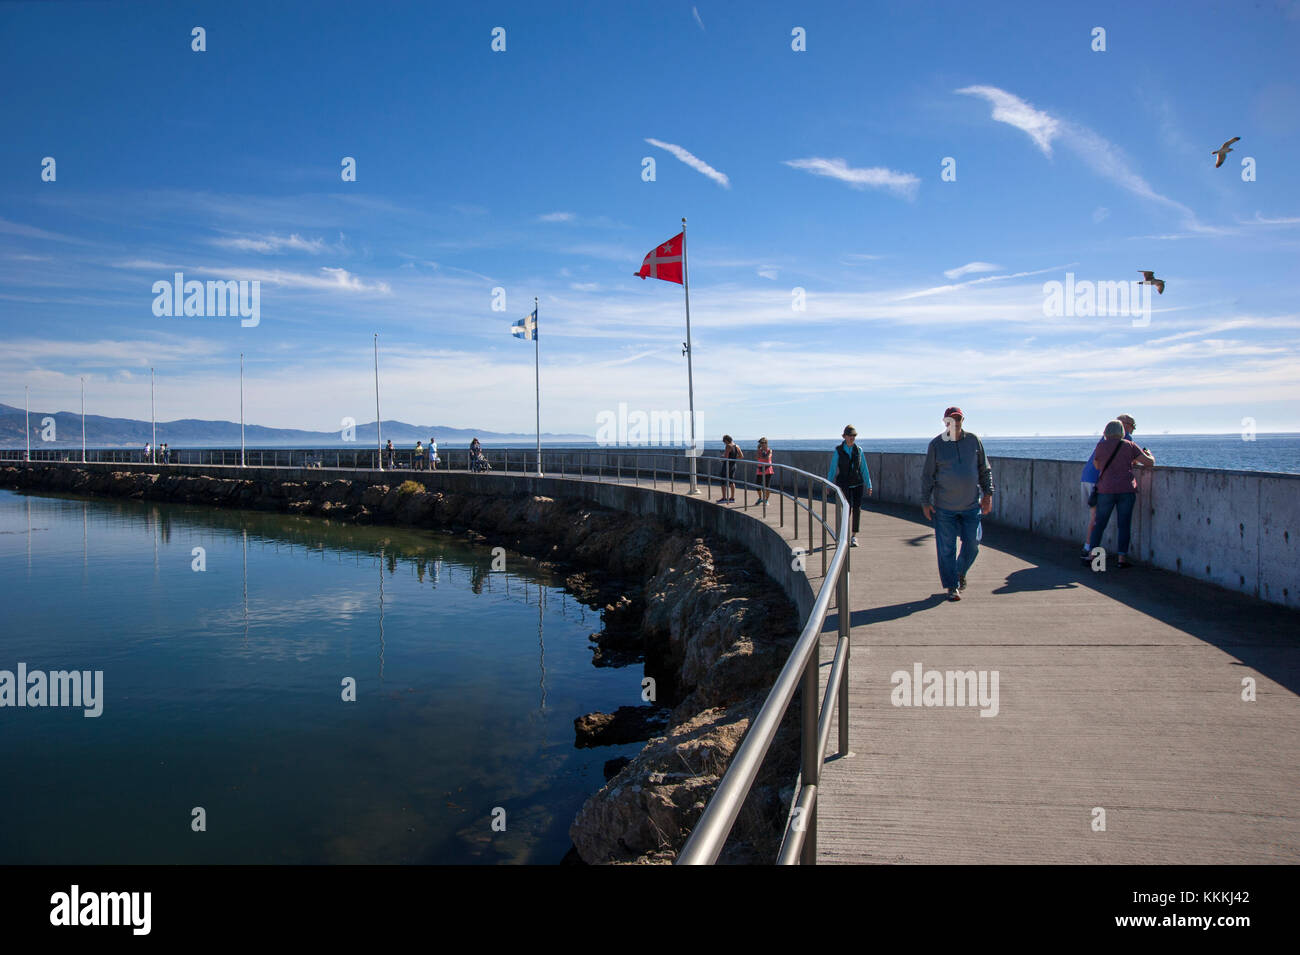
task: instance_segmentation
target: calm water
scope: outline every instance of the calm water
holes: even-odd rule
[[[506,572],[490,572],[491,551],[426,531],[332,525],[319,519],[160,504],[27,496],[0,490],[0,574],[9,592],[0,639],[0,670],[103,669],[105,706],[97,719],[70,708],[0,708],[0,863],[116,863],[557,862],[569,846],[568,827],[583,800],[603,784],[603,761],[638,751],[639,745],[575,750],[572,719],[584,713],[640,702],[641,667],[594,669],[586,635],[600,628],[599,617],[538,574],[532,561],[509,553]],[[191,832],[191,809],[207,809],[207,832]],[[341,702],[341,680],[356,679],[358,702]],[[493,807],[506,809],[506,832],[491,831]],[[206,548],[206,572],[192,570],[194,547]]]

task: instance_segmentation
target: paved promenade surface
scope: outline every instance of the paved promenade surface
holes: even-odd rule
[[[1203,864],[1300,862],[1300,614],[1144,566],[1096,573],[1078,561],[1076,547],[989,524],[963,600],[949,603],[939,584],[933,533],[917,509],[869,503],[851,560],[851,575],[850,758],[838,759],[834,731],[819,790],[818,861],[824,863],[1040,863]],[[982,717],[978,706],[894,706],[892,674],[920,663],[923,670],[998,671],[998,715]],[[822,688],[828,676],[839,622],[833,611],[823,633]],[[819,526],[807,567],[816,593],[822,582]],[[739,508],[776,526],[775,497],[766,517],[740,494]],[[1245,678],[1254,680],[1255,702],[1242,700]],[[792,536],[791,507],[786,501],[784,534]],[[800,544],[807,546],[807,523],[800,515]]]
[[[1300,863],[1300,615],[1142,567],[1096,574],[1073,559],[1073,549],[989,525],[963,601],[946,603],[939,588],[932,532],[916,512],[865,513],[859,548],[852,551],[851,758],[826,763],[819,798],[819,862]],[[920,662],[925,669],[999,671],[999,712],[988,718],[972,707],[897,707],[891,704],[891,674]],[[1242,701],[1243,680],[1254,679],[1256,702]],[[1094,807],[1105,809],[1105,831],[1093,831]],[[835,620],[823,641],[833,645]]]

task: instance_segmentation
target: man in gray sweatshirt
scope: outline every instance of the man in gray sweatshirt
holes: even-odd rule
[[[945,432],[930,441],[923,470],[921,491],[922,509],[926,519],[934,521],[938,562],[941,584],[947,590],[948,600],[957,601],[966,587],[966,573],[977,557],[981,532],[981,516],[991,512],[993,495],[992,472],[979,437],[963,430],[964,415],[959,407],[950,407],[944,412]],[[956,544],[960,535],[961,549],[958,556]]]

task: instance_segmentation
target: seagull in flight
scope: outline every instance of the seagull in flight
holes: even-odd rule
[[[1144,281],[1138,284],[1145,284],[1154,285],[1157,289],[1158,294],[1162,295],[1165,287],[1165,280],[1156,278],[1153,271],[1147,270],[1138,270],[1144,277]]]
[[[1218,157],[1215,168],[1221,167],[1226,159],[1226,154],[1233,151],[1231,148],[1232,144],[1237,143],[1241,137],[1234,137],[1226,142],[1218,149],[1211,152]]]

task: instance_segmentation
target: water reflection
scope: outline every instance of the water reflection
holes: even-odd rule
[[[379,681],[382,687],[383,679],[384,653],[385,646],[384,639],[384,598],[383,551],[381,547],[380,558],[377,562],[380,571],[379,576],[378,596],[379,616],[379,651],[378,655],[379,663]],[[389,555],[389,575],[395,573],[396,565],[395,555]]]
[[[641,672],[592,667],[584,604],[567,601],[560,574],[521,555],[509,555],[509,571],[491,571],[491,548],[427,530],[339,525],[318,518],[132,501],[1,494],[0,575],[18,578],[24,559],[29,568],[28,594],[0,630],[0,659],[64,658],[106,668],[106,719],[60,722],[60,712],[30,713],[19,733],[0,733],[0,765],[26,765],[0,789],[0,859],[31,863],[446,862],[557,861],[568,846],[567,826],[584,799],[601,786],[604,760],[636,749],[575,750],[573,718],[637,701]],[[224,839],[195,841],[160,815],[137,810],[197,789],[223,808],[227,824]],[[509,832],[490,835],[485,817],[497,804],[509,809]],[[359,702],[342,707],[338,679],[356,674]],[[204,545],[207,572],[194,572],[191,550]],[[359,674],[350,655],[353,637],[365,643]],[[96,562],[89,564],[89,527],[96,524]],[[37,531],[48,531],[38,554],[31,541]],[[102,780],[93,791],[75,780]],[[78,534],[84,561],[74,564]]]

